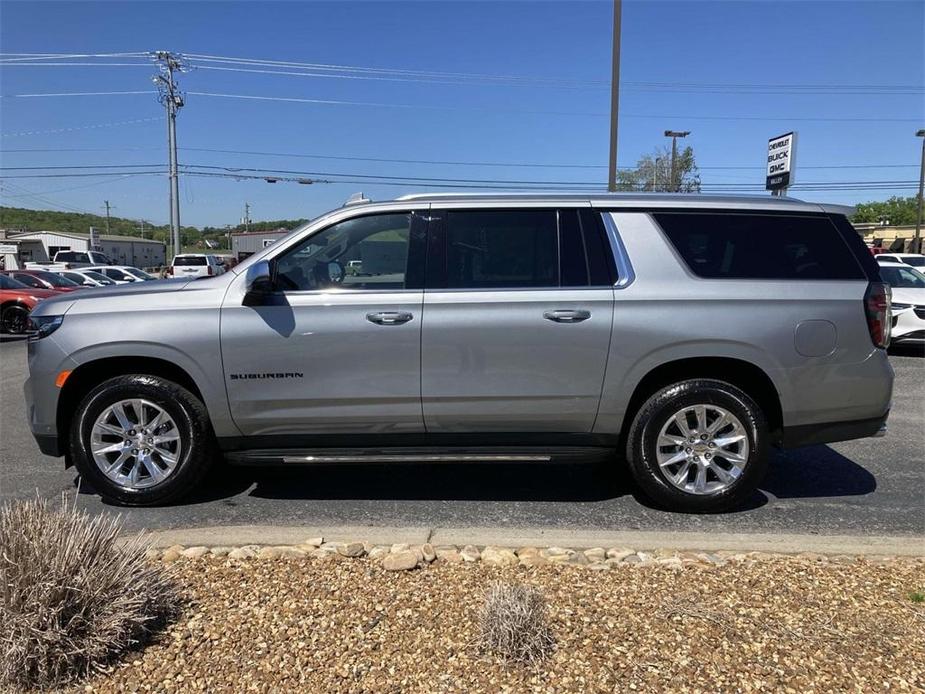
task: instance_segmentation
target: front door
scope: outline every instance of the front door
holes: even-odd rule
[[[422,215],[411,212],[388,213],[355,217],[332,225],[286,248],[272,260],[275,291],[255,306],[243,305],[239,278],[229,291],[222,310],[221,333],[222,354],[229,403],[234,421],[245,435],[283,435],[422,432],[424,428],[420,399],[420,343],[422,323],[423,269],[426,223]]]
[[[613,311],[612,257],[606,251],[599,221],[590,209],[450,209],[432,212],[422,339],[422,399],[427,432],[587,433],[592,429],[598,409],[610,341]]]

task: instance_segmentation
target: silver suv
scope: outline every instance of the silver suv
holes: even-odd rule
[[[221,276],[126,285],[47,300],[34,310],[26,396],[31,427],[42,451],[72,463],[100,494],[122,504],[146,505],[170,502],[195,487],[219,452],[235,463],[259,465],[450,460],[549,461],[580,449],[605,448],[626,460],[643,491],[662,507],[699,513],[740,504],[763,479],[771,446],[800,446],[882,434],[890,407],[893,375],[885,350],[889,336],[889,288],[880,281],[877,264],[839,208],[787,199],[683,196],[411,195],[391,202],[351,204],[321,216]]]

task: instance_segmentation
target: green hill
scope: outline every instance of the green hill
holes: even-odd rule
[[[100,233],[106,233],[106,220],[104,216],[90,214],[0,206],[0,229],[23,231],[39,231],[46,230],[87,234],[91,226],[97,228]],[[244,231],[243,224],[228,228],[208,226],[201,230],[191,226],[184,226],[181,230],[183,248],[193,247],[202,239],[218,240],[223,247],[227,247],[226,235],[228,231]],[[110,234],[141,237],[140,221],[119,217],[110,217]],[[305,219],[277,220],[251,222],[249,226],[251,231],[263,231],[283,228],[291,230],[304,223]],[[145,238],[167,242],[170,227],[145,224]]]

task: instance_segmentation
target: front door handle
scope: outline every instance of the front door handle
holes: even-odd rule
[[[591,317],[590,311],[581,309],[575,310],[553,310],[544,312],[543,316],[545,319],[560,323],[577,323],[586,320]]]
[[[412,321],[413,315],[409,312],[376,312],[367,314],[367,320],[378,325],[398,325]]]

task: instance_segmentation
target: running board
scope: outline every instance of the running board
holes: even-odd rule
[[[454,449],[440,448],[321,449],[270,449],[228,452],[224,455],[229,462],[240,465],[287,465],[407,463],[472,463],[477,462],[522,463],[551,462],[555,458],[567,458],[584,457],[607,449],[570,447],[552,447],[543,449],[529,448]]]

